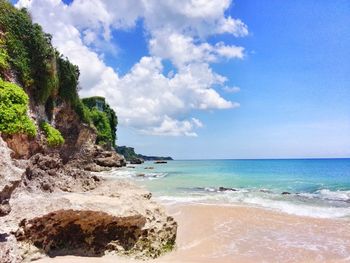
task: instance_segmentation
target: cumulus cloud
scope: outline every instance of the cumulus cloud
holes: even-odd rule
[[[244,47],[230,46],[226,45],[221,41],[214,46],[207,43],[196,44],[193,37],[184,35],[179,33],[170,33],[165,31],[161,31],[155,33],[153,38],[149,42],[150,51],[152,55],[157,56],[171,60],[177,68],[180,68],[191,63],[206,62],[204,63],[216,62],[221,57],[230,59],[234,58],[238,58],[242,59],[244,55]]]
[[[240,38],[248,34],[247,26],[240,20],[225,16],[225,12],[231,4],[231,0],[170,0],[166,1],[150,0],[131,0],[125,1],[103,0],[74,0],[69,6],[58,0],[19,0],[16,7],[27,7],[32,14],[34,21],[40,23],[46,32],[53,34],[53,44],[74,63],[78,65],[81,72],[80,83],[82,87],[81,96],[104,95],[118,114],[121,125],[133,127],[144,133],[156,135],[187,136],[197,136],[195,129],[203,127],[200,120],[190,117],[193,110],[229,109],[240,105],[225,99],[214,88],[220,86],[227,92],[232,89],[225,86],[227,78],[214,72],[209,64],[218,63],[222,59],[244,59],[244,48],[226,44],[222,42],[211,44],[205,40],[211,35],[226,33]],[[149,53],[142,57],[125,75],[120,76],[117,71],[104,63],[104,52],[116,53],[118,48],[110,33],[114,30],[132,30],[139,18],[143,20],[147,34]],[[164,59],[169,59],[176,69],[167,75],[163,74],[163,63]]]
[[[240,91],[240,88],[236,86],[231,87],[227,86],[224,86],[223,89],[225,92],[230,93],[236,93]]]
[[[142,131],[146,133],[153,135],[181,136],[182,135],[196,137],[197,135],[193,130],[194,128],[201,127],[203,126],[201,122],[197,119],[193,118],[191,120],[187,120],[181,121],[175,120],[167,116],[165,116],[159,127],[155,127],[148,129]]]

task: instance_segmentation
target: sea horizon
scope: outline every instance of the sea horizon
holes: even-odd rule
[[[178,158],[180,159],[173,158],[173,160],[165,160],[168,161],[202,161],[221,160],[243,160],[241,161],[248,160],[332,160],[341,159],[339,160],[346,159],[350,159],[350,157],[296,157],[288,158],[280,157],[282,158],[276,157],[278,158],[207,158],[199,159],[193,158],[195,159],[189,158],[191,159],[186,159]],[[147,160],[144,162],[155,162],[152,160]]]

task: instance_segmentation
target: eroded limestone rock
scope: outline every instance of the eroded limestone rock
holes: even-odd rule
[[[37,154],[31,157],[28,167],[27,166],[23,180],[22,187],[30,191],[39,191],[52,192],[59,190],[67,192],[78,191],[87,191],[96,187],[100,180],[92,176],[88,173],[69,165],[64,165],[58,153],[52,153],[47,155]]]
[[[101,211],[75,210],[70,209],[68,210],[58,210],[45,215],[28,220],[24,220],[20,223],[20,227],[15,234],[18,241],[29,241],[49,255],[71,254],[88,256],[86,255],[96,256],[103,255],[105,251],[117,244],[125,251],[132,249],[142,234],[142,229],[146,222],[146,218],[141,215],[137,215],[125,217],[117,217]]]
[[[21,176],[23,172],[23,170],[14,165],[13,160],[12,162],[11,155],[12,151],[8,148],[6,144],[0,136],[0,216],[6,215],[11,212],[11,208],[9,202],[10,197],[15,189],[19,184],[21,180]]]

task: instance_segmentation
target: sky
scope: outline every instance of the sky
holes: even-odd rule
[[[133,146],[138,153],[153,155],[169,155],[177,159],[286,158],[329,158],[350,157],[350,2],[346,0],[233,0],[73,0],[21,0],[12,2],[18,7],[26,7],[31,13],[34,21],[42,25],[44,30],[53,35],[53,45],[81,69],[80,96],[104,95],[119,117],[117,145]]]

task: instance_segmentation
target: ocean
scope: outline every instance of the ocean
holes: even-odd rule
[[[273,160],[182,160],[170,161],[165,164],[156,164],[152,162],[146,162],[141,165],[128,165],[136,168],[126,168],[112,171],[109,176],[121,178],[130,178],[153,193],[158,200],[167,204],[188,203],[231,205],[244,205],[260,207],[297,215],[324,218],[343,218],[350,217],[350,159],[275,159]]]

